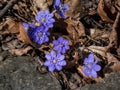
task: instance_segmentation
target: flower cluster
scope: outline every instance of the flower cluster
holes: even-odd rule
[[[66,18],[65,11],[68,11],[69,10],[69,6],[67,4],[63,4],[62,5],[61,0],[54,0],[54,8],[62,18]]]
[[[50,33],[48,32],[49,28],[52,28],[53,26],[54,21],[55,23],[54,14],[49,12],[49,10],[45,10],[43,11],[39,11],[36,16],[35,18],[35,22],[29,23],[23,23],[23,26],[26,32],[30,38],[31,40],[40,45],[44,43],[49,41],[49,39]],[[63,54],[65,54],[67,50],[69,50],[70,46],[69,48],[69,40],[62,38],[64,37],[59,37],[58,39],[53,41],[53,49],[50,53],[45,55],[46,61],[44,63],[45,66],[47,66],[49,71],[53,72],[55,70],[59,71],[62,70],[63,66],[65,66],[67,63],[65,59],[65,55]],[[97,64],[98,60],[94,60],[94,56],[93,54],[89,54],[89,55],[86,59],[85,57],[84,64],[83,73],[87,76],[93,76],[91,77],[96,78],[97,76],[97,71],[100,71],[102,67]],[[62,5],[61,0],[54,0],[54,3],[53,8],[56,10],[60,17],[64,18],[65,19],[67,17],[65,13],[65,12],[69,10],[69,6],[67,4],[63,4]]]
[[[38,44],[41,45],[41,44],[49,41],[48,35],[49,37],[50,33],[48,32],[49,28],[52,28],[53,26],[54,21],[55,23],[55,19],[52,17],[54,16],[52,12],[51,14],[48,10],[45,10],[43,11],[38,12],[35,18],[36,22],[30,23],[23,23],[23,26],[25,30],[30,38],[32,40]],[[53,43],[54,47],[52,51],[51,50],[50,54],[47,54],[46,57],[47,60],[46,61],[44,64],[46,66],[48,66],[49,71],[54,71],[56,68],[58,71],[62,69],[63,68],[61,67],[66,65],[66,61],[64,59],[65,55],[64,57],[63,53],[64,55],[69,48],[69,41],[64,39],[65,38],[60,37],[60,38],[57,39],[59,40],[54,40]],[[66,18],[65,11],[69,10],[69,8],[67,4],[62,4],[60,0],[54,0],[54,8],[62,18]]]
[[[31,39],[38,44],[42,45],[41,44],[49,41],[48,35],[49,37],[50,33],[48,32],[49,28],[52,28],[53,26],[54,21],[55,23],[55,19],[53,18],[54,14],[49,12],[49,10],[45,10],[43,11],[39,11],[36,16],[35,18],[36,22],[30,23],[23,23],[23,26],[25,30],[30,38]],[[66,18],[65,11],[69,10],[69,8],[67,4],[62,4],[60,0],[54,0],[54,8],[62,18]],[[64,49],[63,48],[62,53],[65,53],[66,50]]]
[[[35,23],[23,23],[23,26],[25,30],[30,38],[32,40],[38,44],[40,44],[41,46],[41,44],[49,41],[49,38],[48,37],[50,34],[48,31],[49,28],[53,27],[53,24],[55,21],[53,17],[54,15],[47,10],[43,11],[38,12],[37,16],[35,17],[36,21],[40,24],[36,26],[35,27]]]
[[[49,70],[50,71],[54,71],[56,69],[59,71],[63,68],[61,67],[66,65],[66,61],[64,59],[65,55],[64,57],[63,53],[64,55],[69,48],[69,41],[63,38],[64,37],[59,37],[58,39],[53,41],[54,48],[53,49],[50,53],[51,54],[47,54],[46,57],[47,60],[46,61],[44,64],[46,66],[48,66]]]
[[[100,71],[101,70],[101,66],[97,65],[98,60],[95,60],[94,62],[94,55],[92,53],[90,54],[89,55],[86,59],[85,57],[84,63],[84,67],[83,70],[82,70],[85,75],[88,76],[92,76],[94,78],[98,77],[97,76],[97,71]]]

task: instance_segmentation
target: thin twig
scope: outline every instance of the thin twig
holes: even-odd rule
[[[6,6],[0,11],[0,18],[4,15],[11,6],[17,1],[19,0],[10,0]]]

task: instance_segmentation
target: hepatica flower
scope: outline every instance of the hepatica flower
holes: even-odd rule
[[[101,70],[101,66],[100,66],[97,64],[98,60],[95,60],[94,62],[94,55],[93,54],[89,54],[89,55],[86,59],[85,57],[84,63],[84,67],[82,71],[83,71],[86,76],[92,76],[94,78],[98,77],[97,76],[97,71],[100,71]]]
[[[53,17],[54,15],[47,10],[42,11],[38,12],[36,18],[35,16],[36,21],[40,23],[40,25],[44,25],[44,26],[49,28],[53,27],[53,24],[55,21]]]
[[[68,11],[69,10],[69,6],[67,4],[63,4],[62,5],[61,0],[54,0],[54,8],[57,12],[62,18],[66,18],[65,11]]]
[[[59,37],[58,40],[55,40],[53,41],[54,47],[53,49],[60,53],[64,53],[62,54],[66,53],[66,52],[69,48],[69,41],[63,38],[64,37]]]
[[[29,32],[31,33],[28,33],[30,38],[35,42],[39,44],[41,44],[45,42],[48,42],[49,40],[48,35],[49,37],[50,33],[46,31],[49,29],[47,29],[43,26],[38,26],[36,27]]]
[[[62,67],[66,65],[66,61],[63,59],[65,58],[64,55],[59,54],[61,53],[56,53],[56,52],[52,50],[49,54],[45,54],[47,55],[45,56],[47,60],[45,61],[44,65],[48,67],[49,71],[53,72],[54,70],[58,70],[58,71],[62,70]]]

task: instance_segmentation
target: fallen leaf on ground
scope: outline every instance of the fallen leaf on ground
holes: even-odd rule
[[[82,11],[82,6],[80,0],[65,0],[63,1],[69,5],[69,9],[71,9],[67,11],[66,14],[68,17],[76,19],[79,19],[80,13],[81,9]]]
[[[112,1],[110,0],[111,1],[105,0],[100,0],[98,6],[98,10],[97,8],[98,13],[102,19],[103,21],[112,22],[114,21],[116,16],[116,12],[115,7],[112,7],[115,5],[112,5]]]
[[[20,56],[27,53],[28,51],[32,49],[32,47],[28,46],[27,47],[18,49],[12,49],[8,51],[12,54],[14,54]]]
[[[87,47],[79,47],[80,50],[88,52],[91,51],[100,55],[104,57],[106,57],[107,51],[107,47],[95,46],[89,46]]]
[[[107,57],[108,63],[105,67],[103,71],[106,73],[115,72],[116,72],[120,71],[120,61],[110,53],[107,53]]]
[[[72,39],[75,41],[78,41],[79,37],[83,35],[85,35],[85,30],[83,24],[81,22],[73,20],[69,18],[70,19],[68,19],[64,21],[68,24],[66,30],[67,28],[67,31]]]
[[[25,43],[30,44],[32,44],[32,42],[27,34],[24,29],[21,23],[19,23],[19,27],[20,33],[18,36],[18,39]]]
[[[16,33],[20,32],[19,31],[18,27],[19,29],[19,23],[14,21],[12,18],[8,18],[4,23],[0,25],[0,26],[2,30],[0,30],[0,34],[5,34]]]

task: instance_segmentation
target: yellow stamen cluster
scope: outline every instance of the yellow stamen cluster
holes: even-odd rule
[[[54,59],[53,62],[54,63],[56,63],[58,61]]]

